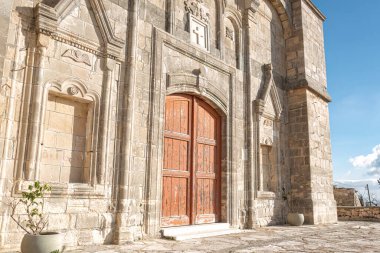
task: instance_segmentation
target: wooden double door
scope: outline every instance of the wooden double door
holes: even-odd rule
[[[214,109],[202,100],[193,96],[185,95],[174,95],[166,97],[165,112],[164,149],[162,206],[161,223],[162,227],[209,223],[218,222],[220,217],[220,178],[221,136],[220,117]]]

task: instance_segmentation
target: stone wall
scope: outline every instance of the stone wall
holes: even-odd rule
[[[338,219],[340,221],[380,221],[380,207],[353,207],[343,206],[339,206],[337,207]]]
[[[360,207],[362,206],[359,199],[357,192],[354,188],[335,188],[334,186],[334,197],[337,203],[337,206],[345,206],[356,207]]]
[[[166,96],[177,93],[193,94],[211,106],[221,115],[221,210],[220,221],[230,223],[232,227],[248,228],[284,223],[289,204],[286,200],[288,196],[305,200],[307,222],[312,223],[334,222],[336,218],[335,203],[332,196],[332,174],[331,155],[323,42],[323,16],[309,0],[214,1],[112,0],[26,0],[7,2],[0,15],[1,27],[0,42],[0,110],[1,200],[20,197],[20,193],[35,179],[52,184],[52,193],[46,197],[46,209],[50,214],[49,229],[65,231],[67,246],[97,243],[121,243],[159,235],[162,191],[163,131]],[[0,219],[0,246],[11,248],[19,243],[22,233],[9,218],[9,209],[2,204]],[[24,213],[19,209],[17,214],[20,218]]]

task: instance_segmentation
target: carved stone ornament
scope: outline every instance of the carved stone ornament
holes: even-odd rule
[[[233,42],[234,40],[234,31],[231,29],[227,27],[226,28],[226,36],[227,38],[232,40]]]
[[[273,121],[268,119],[266,119],[263,121],[263,125],[266,127],[273,127]]]
[[[205,5],[203,0],[185,0],[184,3],[186,12],[187,12],[195,16],[201,20],[208,23],[210,19],[210,15],[209,10]]]
[[[67,57],[75,61],[75,62],[82,63],[87,64],[85,65],[91,66],[91,64],[89,56],[86,54],[81,52],[80,50],[68,49],[62,55],[62,57]]]
[[[258,9],[260,5],[261,1],[259,0],[245,0],[245,5],[246,9],[250,9],[251,11],[256,12]]]
[[[74,95],[78,94],[79,90],[77,87],[69,87],[67,91],[69,93],[67,94]]]
[[[273,144],[273,140],[269,137],[265,137],[267,138],[262,138],[261,140],[261,144],[268,145],[268,146],[272,146]]]

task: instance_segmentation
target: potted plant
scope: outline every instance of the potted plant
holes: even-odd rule
[[[290,201],[289,206],[289,212],[287,216],[287,223],[290,225],[295,226],[299,226],[303,225],[304,221],[304,215],[302,211],[301,210],[303,209],[302,205],[298,199],[294,199]]]
[[[21,253],[58,253],[62,252],[63,246],[63,234],[56,232],[43,232],[48,223],[48,216],[43,213],[44,203],[44,194],[51,191],[50,185],[46,184],[41,184],[38,180],[31,185],[29,185],[28,190],[22,192],[22,197],[7,204],[11,207],[11,213],[10,217],[16,222],[18,226],[26,232],[21,243]],[[16,208],[22,207],[24,208],[26,215],[16,216]]]

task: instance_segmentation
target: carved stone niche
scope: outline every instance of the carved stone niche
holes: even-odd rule
[[[258,126],[256,130],[259,137],[258,150],[258,162],[259,168],[257,172],[259,181],[258,184],[258,196],[264,198],[274,198],[277,191],[279,191],[280,170],[278,167],[279,162],[280,138],[280,119],[282,111],[282,107],[278,92],[273,79],[272,67],[270,63],[263,66],[264,76],[265,77],[264,84],[259,93],[258,98],[255,102],[256,121],[258,122]],[[270,194],[265,194],[269,192]]]
[[[204,4],[203,0],[185,0],[184,2],[185,6],[185,10],[188,14],[190,39],[191,42],[199,47],[208,51],[209,49],[209,25],[210,15],[209,10]]]
[[[78,183],[93,184],[94,180],[93,176],[95,173],[93,170],[96,159],[96,155],[97,129],[99,97],[96,93],[87,91],[86,86],[74,80],[69,80],[62,83],[47,83],[45,91],[43,105],[42,121],[40,126],[42,135],[41,156],[37,173],[39,180],[57,184]]]

